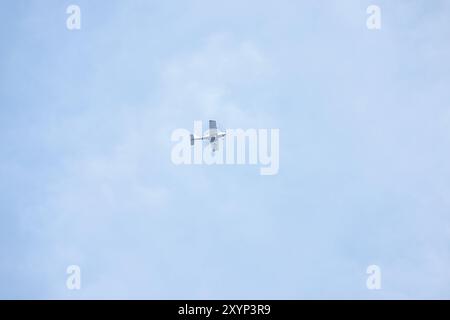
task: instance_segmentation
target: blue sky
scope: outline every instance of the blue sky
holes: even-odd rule
[[[0,4],[0,145],[0,298],[76,299],[87,298],[160,298],[164,299],[251,298],[283,299],[336,298],[379,299],[450,298],[450,59],[450,4],[446,1],[211,1],[79,1],[11,1]],[[280,128],[280,169],[277,176],[261,176],[256,166],[174,166],[170,160],[172,130],[179,128],[191,129],[195,120],[217,119],[223,128]],[[66,267],[73,264],[81,266],[82,288],[77,292],[66,289]],[[72,3],[81,6],[81,31],[66,30],[66,7]],[[366,29],[366,7],[374,3],[381,7],[382,29],[377,31]],[[382,290],[366,289],[366,267],[372,264],[381,266]]]

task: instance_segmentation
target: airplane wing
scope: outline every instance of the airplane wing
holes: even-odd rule
[[[197,140],[202,140],[209,139],[209,136],[208,135],[202,136],[195,136],[192,134],[191,133],[190,138],[191,145],[194,145],[194,141]]]

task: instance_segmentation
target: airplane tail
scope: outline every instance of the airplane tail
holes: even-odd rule
[[[217,125],[215,120],[209,120],[209,127],[210,131],[212,129],[217,129]]]
[[[190,136],[190,143],[192,147],[194,144],[194,136],[192,133]]]

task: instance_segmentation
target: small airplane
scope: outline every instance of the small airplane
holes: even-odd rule
[[[192,134],[190,135],[191,141],[191,146],[194,145],[195,140],[209,140],[209,141],[212,146],[212,151],[214,152],[218,150],[218,138],[223,138],[226,134],[225,130],[224,132],[220,131],[217,129],[217,125],[215,120],[209,120],[209,129],[206,135],[198,137],[199,136],[195,136]]]

